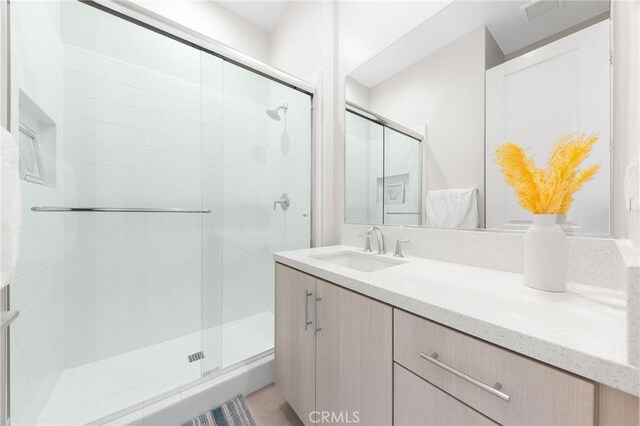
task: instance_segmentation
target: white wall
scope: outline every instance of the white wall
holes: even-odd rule
[[[338,26],[340,41],[340,69],[344,77],[371,58],[443,8],[452,1],[426,1],[422,2],[404,1],[345,1],[338,4]]]
[[[426,139],[422,146],[426,151],[426,162],[423,169],[426,174],[426,190],[478,187],[480,220],[483,224],[484,200],[484,104],[485,68],[485,27],[480,27],[376,86],[370,89],[370,109],[421,133],[426,129]]]
[[[131,0],[135,3],[154,13],[199,32],[260,61],[267,62],[269,57],[269,33],[253,24],[236,14],[215,3],[215,1],[193,0],[168,1],[164,0]]]
[[[322,66],[322,60],[323,34],[322,30],[323,8],[323,2],[312,0],[313,1],[294,2],[290,4],[276,26],[270,34],[268,63],[272,66],[282,70],[301,79],[316,84],[318,80]]]
[[[370,98],[370,89],[357,81],[351,78],[347,77],[345,83],[345,96],[347,101],[355,103],[356,105],[369,110]]]

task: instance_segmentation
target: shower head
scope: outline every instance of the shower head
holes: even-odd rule
[[[274,110],[266,110],[266,114],[271,118],[274,120],[279,121],[280,121],[280,117],[276,111]]]
[[[288,109],[288,105],[287,103],[283,103],[283,104],[274,109],[270,110],[266,110],[266,114],[271,118],[274,120],[279,121],[281,120],[279,113],[281,109],[285,115]]]

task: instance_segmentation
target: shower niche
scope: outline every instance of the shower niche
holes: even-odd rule
[[[56,187],[57,177],[57,163],[56,159],[57,153],[57,126],[55,121],[23,91],[19,90],[19,125],[17,142],[19,151],[19,164],[20,178],[26,182],[51,187]]]

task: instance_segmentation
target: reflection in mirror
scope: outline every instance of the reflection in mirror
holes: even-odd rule
[[[490,69],[486,74],[486,124],[487,166],[486,171],[487,227],[524,229],[529,224],[531,215],[518,205],[513,191],[504,181],[492,158],[497,146],[507,141],[514,141],[522,146],[529,147],[541,164],[553,149],[558,136],[573,132],[599,133],[600,138],[591,152],[589,164],[597,162],[603,165],[594,179],[578,192],[572,207],[566,218],[567,229],[574,233],[608,235],[609,231],[610,172],[609,167],[610,101],[609,20],[595,24]]]
[[[421,224],[421,142],[421,136],[411,131],[411,135],[403,132],[401,128],[391,128],[394,124],[383,118],[369,114],[352,106],[346,113],[346,139],[345,150],[346,158],[345,191],[346,195],[345,218],[348,223],[400,224],[415,225]]]
[[[383,175],[383,136],[384,130],[383,126],[360,115],[347,111],[345,128],[346,128],[345,186],[346,200],[345,207],[346,215],[345,219],[347,223],[363,223],[382,224],[382,206],[378,202],[378,197],[376,185],[377,179]]]
[[[610,149],[611,118],[610,5],[608,1],[465,1],[457,0],[442,10],[349,75],[345,84],[347,102],[402,127],[426,135],[408,164],[408,152],[392,152],[406,145],[384,142],[397,139],[365,117],[346,113],[346,222],[419,225],[443,228],[481,228],[523,230],[531,223],[531,215],[518,205],[512,189],[505,184],[495,161],[495,148],[502,143],[513,142],[527,148],[541,168],[560,137],[572,133],[598,133],[599,139],[585,164],[599,163],[602,169],[578,194],[567,217],[565,229],[579,235],[609,235],[611,214]],[[418,173],[417,186],[402,185],[402,171],[394,169],[394,162],[399,154],[412,174]],[[398,205],[386,196],[403,193],[405,204]],[[383,170],[385,183],[377,183]]]
[[[421,225],[421,193],[420,188],[421,184],[420,161],[420,142],[410,136],[385,126],[384,133],[384,177],[382,182],[378,181],[378,188],[382,189],[384,193],[381,197],[383,201],[384,211],[383,223],[395,225]]]

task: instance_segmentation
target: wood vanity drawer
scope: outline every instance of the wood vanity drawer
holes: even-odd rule
[[[394,360],[423,378],[499,423],[509,425],[594,425],[595,387],[593,383],[557,369],[403,311],[394,308]],[[493,388],[498,382],[502,386],[497,393],[486,388]]]
[[[394,426],[491,426],[497,424],[416,375],[398,364],[394,364]]]

